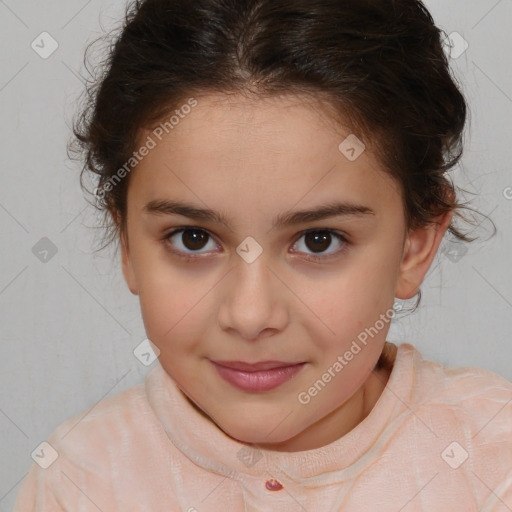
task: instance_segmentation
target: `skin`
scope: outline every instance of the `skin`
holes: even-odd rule
[[[407,232],[399,189],[369,147],[354,161],[348,160],[337,148],[350,132],[349,128],[326,121],[326,114],[298,96],[265,99],[211,94],[196,97],[199,104],[131,171],[128,192],[127,229],[122,235],[122,270],[130,291],[139,296],[147,337],[160,349],[159,361],[193,406],[234,439],[279,451],[311,450],[331,443],[357,426],[372,410],[388,380],[389,370],[372,371],[385,344],[389,321],[307,405],[296,398],[311,387],[361,333],[392,307],[395,298],[406,299],[415,296],[432,262],[453,213],[439,218],[437,224]],[[263,392],[244,392],[223,380],[210,360],[307,362],[298,374],[277,388]],[[375,215],[330,218],[272,230],[272,219],[283,211],[308,209],[333,200],[356,201],[374,210]],[[226,214],[231,228],[209,221],[199,221],[176,215],[151,215],[143,212],[144,204],[153,199],[179,200]],[[255,239],[264,251],[249,265],[235,250],[248,235]],[[345,233],[348,245],[333,235],[319,248],[303,232],[312,228]],[[166,233],[184,226],[205,230],[203,243],[194,246],[181,232],[164,240]],[[188,262],[169,249],[197,257]],[[309,255],[324,256],[324,261],[308,261]],[[151,131],[141,132],[139,141],[142,145]]]

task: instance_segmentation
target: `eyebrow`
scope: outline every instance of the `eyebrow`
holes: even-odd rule
[[[305,210],[290,211],[277,215],[273,222],[272,228],[290,226],[339,216],[348,217],[362,217],[366,215],[375,215],[375,211],[364,205],[351,202],[332,202],[326,204],[320,205],[314,208]],[[206,208],[202,208],[179,201],[175,201],[158,199],[154,199],[145,204],[142,212],[153,215],[179,215],[201,221],[208,221],[221,224],[230,229],[230,225],[229,220],[222,213]]]

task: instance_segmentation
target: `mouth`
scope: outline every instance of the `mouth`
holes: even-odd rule
[[[232,361],[214,360],[213,363],[229,368],[236,370],[252,372],[264,370],[270,370],[278,368],[283,368],[292,366],[303,363],[299,363],[295,362],[273,361],[264,361],[253,363],[244,362],[240,361]]]
[[[298,363],[278,361],[265,361],[257,363],[249,363],[238,361],[211,361],[214,366],[221,377],[226,381],[237,388],[246,391],[256,392],[267,391],[278,387],[296,375],[304,366],[305,362]]]

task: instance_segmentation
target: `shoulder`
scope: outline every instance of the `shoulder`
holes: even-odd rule
[[[480,399],[485,400],[498,396],[505,396],[512,397],[512,382],[493,372],[475,366],[460,366],[450,365],[426,359],[412,346],[408,345],[414,364],[414,370],[418,377],[418,384],[430,384],[430,389],[423,388],[423,394],[425,398],[435,399],[435,396],[443,396],[446,400],[450,398],[455,399],[457,403],[469,402]]]
[[[120,458],[130,457],[130,451],[144,444],[141,432],[147,430],[146,423],[154,421],[144,393],[144,382],[112,396],[101,399],[88,408],[58,424],[46,439],[37,445],[31,454],[33,461],[21,485],[13,512],[33,510],[74,510],[78,507],[82,510],[92,510],[91,494],[103,504],[112,504],[112,494],[113,476],[119,473],[118,469]]]
[[[119,474],[120,459],[136,459],[140,451],[149,449],[149,444],[158,442],[160,438],[154,414],[148,404],[144,381],[136,385],[109,397],[102,398],[86,409],[60,423],[45,440],[44,445],[55,460],[54,478],[63,479],[62,471],[77,475],[82,479],[102,479],[106,482],[111,481],[113,472]],[[152,431],[152,436],[148,436],[148,431]]]
[[[512,383],[498,374],[474,366],[459,366],[444,364],[424,358],[416,348],[408,344],[400,344],[395,363],[389,382],[391,395],[399,397],[397,408],[398,414],[390,425],[388,438],[393,437],[389,447],[398,462],[405,455],[405,464],[410,464],[411,457],[416,463],[415,472],[423,471],[426,481],[436,475],[443,488],[439,491],[454,496],[465,496],[472,503],[471,510],[494,511],[496,506],[512,497],[512,472],[510,464],[512,460]]]
[[[107,460],[107,454],[112,450],[116,450],[120,445],[128,443],[132,438],[136,438],[144,427],[143,423],[153,418],[148,406],[144,391],[144,383],[140,383],[112,396],[101,399],[83,411],[69,418],[57,426],[48,438],[48,443],[55,443],[55,449],[59,451],[69,459],[77,462],[85,460],[90,468],[91,461],[97,461],[96,469],[99,470],[100,462]]]
[[[414,376],[413,392],[416,404],[424,409],[428,409],[434,414],[446,422],[450,419],[464,424],[464,428],[474,437],[481,431],[487,439],[491,437],[502,438],[512,447],[512,382],[493,372],[478,367],[449,365],[424,359],[419,351],[410,345],[405,345],[412,360]]]

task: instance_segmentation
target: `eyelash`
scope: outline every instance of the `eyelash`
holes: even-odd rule
[[[321,232],[322,233],[326,232],[332,235],[336,238],[343,244],[341,248],[334,252],[326,256],[319,256],[309,253],[305,259],[317,262],[323,262],[339,256],[345,252],[351,244],[344,235],[334,230],[325,228],[314,228],[301,232],[300,235],[294,243],[294,245],[305,235],[309,233]],[[161,239],[166,249],[186,261],[195,261],[199,258],[205,257],[200,255],[192,255],[173,249],[169,239],[176,234],[186,231],[198,231],[207,233],[210,238],[213,239],[212,235],[206,230],[202,228],[191,226],[187,226],[185,227],[177,228],[165,234]],[[299,253],[299,251],[292,251],[295,253]]]

